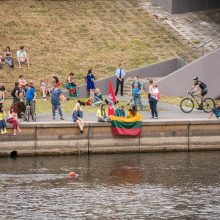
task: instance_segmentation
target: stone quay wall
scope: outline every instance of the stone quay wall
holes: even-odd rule
[[[22,132],[16,136],[11,135],[12,131],[10,127],[8,130],[9,134],[0,136],[0,156],[10,156],[14,150],[18,156],[31,156],[54,155],[86,154],[109,153],[131,153],[154,152],[163,152],[180,151],[185,152],[192,151],[215,150],[220,150],[220,125],[219,120],[153,120],[143,122],[141,135],[138,137],[132,137],[112,136],[111,127],[109,123],[86,122],[84,133],[80,136],[78,127],[74,124],[70,122],[55,124],[57,123],[26,123],[21,126]]]

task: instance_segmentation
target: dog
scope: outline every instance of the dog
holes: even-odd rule
[[[26,108],[26,104],[25,106],[24,102],[18,102],[14,104],[11,106],[11,110],[13,108],[16,113],[17,113],[18,117],[19,118],[23,118],[21,117],[25,114]]]

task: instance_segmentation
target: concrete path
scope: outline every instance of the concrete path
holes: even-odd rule
[[[191,119],[206,119],[211,115],[202,111],[194,110],[190,113],[184,113],[181,111],[179,106],[163,103],[159,102],[158,104],[158,108],[162,109],[159,113],[159,119],[186,119],[184,120]],[[48,121],[52,122],[53,121],[57,123],[61,122],[62,123],[64,121],[60,120],[59,114],[58,113],[55,120],[52,119],[52,114],[50,113],[45,113],[43,114],[37,114],[37,122],[46,122]],[[86,112],[85,111],[84,116],[85,121],[96,121],[96,113],[94,112]],[[156,120],[154,119],[150,119],[151,115],[149,111],[143,111],[139,112],[143,115],[143,120]],[[65,122],[70,121],[72,121],[71,113],[64,113],[64,119]],[[131,98],[128,96],[124,96],[122,97],[118,96],[117,99],[119,100],[128,102]],[[146,99],[143,99],[143,104],[148,106],[148,103]]]

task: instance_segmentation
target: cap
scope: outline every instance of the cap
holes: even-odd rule
[[[197,76],[192,79],[194,80],[198,80],[198,77]]]

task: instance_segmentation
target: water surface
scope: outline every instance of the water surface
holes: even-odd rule
[[[220,152],[202,152],[200,153],[174,153],[103,155],[81,156],[37,157],[18,158],[15,160],[8,158],[0,158],[0,219],[220,219]],[[69,178],[68,171],[73,171],[80,174],[79,179]]]

